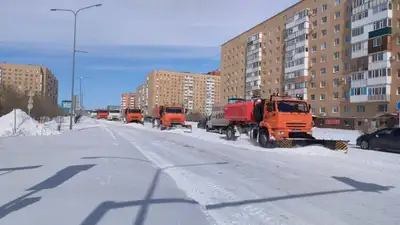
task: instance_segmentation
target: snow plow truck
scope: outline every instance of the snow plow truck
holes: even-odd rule
[[[261,147],[270,148],[290,148],[298,146],[321,145],[332,150],[340,150],[347,153],[348,145],[349,141],[339,140],[333,140],[317,139],[312,136],[312,117],[311,108],[301,96],[292,97],[286,96],[281,96],[273,94],[269,99],[254,98],[251,100],[237,99],[230,99],[224,109],[224,117],[229,123],[226,129],[226,138],[229,140],[236,140],[242,134],[247,133],[252,140],[258,142]]]
[[[152,128],[156,127],[162,129],[160,130],[175,129],[181,129],[185,132],[187,132],[191,133],[192,131],[192,126],[189,124],[185,124],[185,110],[182,106],[176,105],[161,105],[163,106],[158,106],[153,109],[152,114]]]
[[[141,109],[134,109],[126,108],[123,112],[123,121],[126,123],[139,123],[143,125],[144,125],[144,121],[143,112]]]

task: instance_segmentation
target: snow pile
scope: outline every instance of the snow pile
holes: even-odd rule
[[[348,143],[352,144],[356,144],[356,139],[361,135],[360,131],[356,130],[350,130],[336,129],[322,128],[318,128],[314,127],[313,130],[313,136],[318,139],[328,139],[343,140],[347,140],[351,141]]]
[[[1,117],[0,118],[0,137],[13,136],[39,136],[43,135],[45,136],[50,135],[54,135],[59,134],[59,132],[50,128],[51,127],[39,123],[28,115],[23,111],[19,109],[16,109],[16,113],[13,111]],[[15,120],[16,122],[16,134],[12,131],[14,130],[14,126]],[[14,118],[16,114],[16,119]]]

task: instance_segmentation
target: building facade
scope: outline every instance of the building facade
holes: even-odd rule
[[[310,102],[314,114],[318,116],[335,117],[355,117],[366,118],[389,112],[396,112],[396,102],[400,100],[400,56],[399,52],[400,38],[399,34],[400,20],[396,17],[400,12],[400,4],[385,0],[317,0],[302,0],[267,20],[234,38],[221,46],[221,102],[226,103],[228,99],[233,97],[250,98],[255,95],[266,97],[273,93],[286,93],[290,95],[301,95]]]
[[[147,75],[145,84],[138,87],[137,92],[138,96],[148,102],[139,107],[146,108],[150,116],[151,114],[151,110],[158,105],[169,104],[174,104],[181,105],[190,112],[196,113],[194,112],[210,115],[213,104],[217,103],[220,98],[220,77],[218,71],[215,71],[210,74],[198,74],[186,72],[179,72],[164,70],[155,70]],[[138,94],[140,91],[144,94]],[[146,88],[142,87],[146,85]]]
[[[18,64],[0,63],[0,83],[6,87],[10,87],[21,93],[28,95],[29,92],[33,92],[37,96],[44,96],[48,97],[52,100],[54,104],[57,104],[58,98],[58,81],[52,72],[49,68],[43,66]]]
[[[145,85],[144,83],[136,88],[136,98],[135,102],[136,104],[136,108],[142,109],[144,114],[147,115],[149,115],[148,102],[148,97],[147,99],[148,93],[148,85],[147,83],[148,77],[146,77]]]
[[[121,97],[121,106],[120,106],[122,110],[129,108],[130,109],[134,109],[136,104],[136,94],[134,93],[123,93]]]

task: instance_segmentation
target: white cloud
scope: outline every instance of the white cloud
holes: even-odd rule
[[[78,17],[77,46],[96,45],[151,45],[174,46],[218,46],[240,33],[296,2],[295,0],[282,0],[278,1],[266,0],[56,0],[1,0],[0,15],[0,21],[8,21],[2,24],[0,42],[15,43],[23,42],[34,43],[47,43],[70,46],[72,41],[73,23],[73,15],[66,12],[50,12],[50,8],[68,8],[75,9],[93,4],[102,3],[102,7],[90,9],[81,13]]]

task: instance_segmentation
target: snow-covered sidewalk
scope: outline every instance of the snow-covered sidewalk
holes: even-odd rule
[[[198,203],[189,198],[179,189],[171,178],[163,172],[169,168],[159,168],[146,158],[128,141],[120,137],[106,126],[89,121],[78,125],[73,132],[66,132],[56,136],[30,137],[19,137],[4,139],[0,142],[0,210],[0,224],[9,225],[69,225],[73,224],[94,225],[153,224],[157,225],[172,224],[210,224],[208,220],[201,210]],[[88,127],[92,123],[93,127]],[[131,137],[135,139],[140,137]]]

